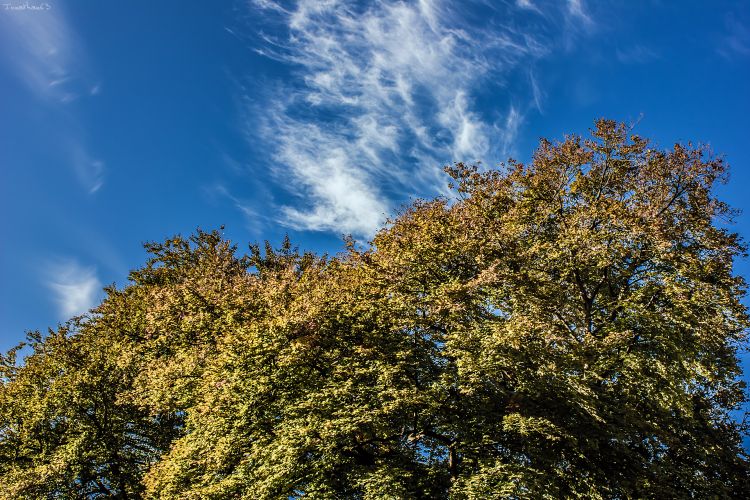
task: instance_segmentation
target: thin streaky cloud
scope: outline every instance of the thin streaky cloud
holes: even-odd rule
[[[587,4],[582,0],[567,0],[566,7],[562,14],[563,24],[563,47],[567,52],[576,47],[581,37],[593,34],[601,28],[594,20],[594,16],[590,12]]]
[[[76,176],[81,185],[87,190],[89,194],[94,194],[102,187],[104,180],[104,163],[100,160],[92,157],[79,140],[71,139],[68,142],[68,153]]]
[[[231,203],[233,207],[241,213],[245,222],[245,228],[252,234],[257,235],[261,234],[263,225],[269,221],[269,216],[257,210],[249,203],[233,195],[227,187],[220,183],[214,183],[216,184],[204,186],[202,190],[206,196],[213,200],[220,199],[227,200]]]
[[[727,59],[742,58],[747,58],[750,54],[750,29],[749,25],[745,23],[742,15],[728,16],[725,19],[725,34],[718,48],[718,53]]]
[[[501,149],[504,153],[503,156],[508,156],[511,152],[518,135],[520,127],[523,121],[523,114],[514,106],[512,106],[507,114],[505,124],[497,130],[501,145]]]
[[[48,263],[45,281],[46,286],[52,293],[52,299],[56,303],[60,316],[65,319],[86,313],[96,304],[101,295],[102,285],[97,276],[94,266],[85,266],[72,259],[58,259]]]
[[[70,26],[62,9],[57,5],[47,10],[22,11],[6,11],[0,18],[0,39],[3,43],[2,58],[14,74],[38,97],[59,102],[69,102],[91,92],[96,85],[92,80],[88,67],[86,54]]]
[[[529,70],[529,80],[531,88],[533,100],[533,104],[538,112],[543,114],[543,106],[544,94],[540,87],[537,79],[535,75],[533,70]]]
[[[415,194],[432,194],[446,188],[441,166],[456,161],[482,161],[508,153],[523,117],[508,94],[493,98],[507,100],[505,117],[486,117],[478,93],[488,83],[499,89],[521,64],[529,64],[548,53],[547,41],[541,36],[518,30],[513,22],[498,14],[499,21],[483,27],[465,19],[448,4],[427,0],[411,3],[384,1],[362,8],[340,1],[300,1],[291,8],[266,0],[255,3],[263,23],[277,23],[284,35],[272,37],[260,30],[258,53],[289,66],[293,75],[262,107],[262,136],[273,150],[276,165],[271,174],[293,188],[302,205],[282,207],[282,223],[298,228],[371,235],[390,211],[394,202]]]
[[[616,49],[617,60],[624,64],[643,64],[657,60],[659,58],[659,54],[653,49],[639,44],[628,48],[620,49],[621,48]]]
[[[0,64],[20,81],[49,116],[48,123],[59,123],[53,142],[60,148],[61,157],[66,159],[78,181],[89,194],[97,192],[103,184],[104,163],[93,156],[85,138],[84,128],[75,110],[75,102],[80,99],[93,97],[101,93],[101,84],[93,78],[86,51],[70,25],[62,8],[57,3],[46,10],[30,10],[4,11],[0,17],[0,42],[4,48],[0,52]]]
[[[593,25],[593,21],[591,17],[587,11],[583,2],[583,0],[568,0],[567,4],[568,6],[568,12],[571,17],[580,21],[586,26]]]
[[[516,6],[522,9],[524,9],[534,11],[538,13],[541,13],[540,9],[530,0],[516,0]]]

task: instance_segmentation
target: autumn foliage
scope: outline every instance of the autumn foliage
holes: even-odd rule
[[[243,256],[216,231],[146,245],[151,257],[122,290],[111,286],[98,308],[46,335],[29,334],[30,354],[21,362],[11,350],[0,366],[0,494],[4,498],[173,498],[177,499],[400,498],[750,498],[750,466],[741,442],[745,428],[729,414],[746,400],[736,352],[743,347],[749,318],[742,304],[746,281],[733,273],[733,262],[746,251],[738,236],[727,228],[734,212],[715,197],[715,186],[726,177],[726,163],[699,146],[677,145],[665,152],[616,122],[600,120],[588,138],[569,136],[557,143],[542,140],[529,165],[510,161],[494,171],[458,163],[446,170],[453,180],[453,198],[414,202],[364,246],[347,239],[345,250],[333,257],[300,253],[286,240],[279,249],[254,246]]]

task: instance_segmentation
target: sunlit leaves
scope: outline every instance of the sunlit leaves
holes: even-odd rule
[[[280,247],[252,245],[246,257],[214,231],[147,245],[151,257],[123,289],[108,288],[106,298],[94,312],[47,336],[31,335],[32,352],[19,367],[12,351],[0,363],[0,482],[6,497],[92,498],[99,496],[170,498],[681,498],[746,497],[750,491],[747,458],[740,444],[743,428],[729,416],[746,399],[736,355],[749,323],[742,299],[746,282],[733,274],[733,261],[746,251],[738,236],[724,227],[735,214],[715,197],[715,184],[725,178],[726,164],[703,148],[683,144],[662,152],[622,124],[601,120],[586,138],[571,135],[559,143],[543,140],[528,166],[511,160],[495,171],[459,164],[446,169],[454,182],[455,198],[415,202],[382,229],[367,247],[347,239],[345,252],[332,257],[301,253],[286,239]]]

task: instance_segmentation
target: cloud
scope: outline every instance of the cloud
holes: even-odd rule
[[[67,147],[70,160],[77,178],[81,185],[91,194],[95,193],[102,187],[104,179],[104,164],[101,160],[91,157],[88,151],[85,149],[80,141],[73,139],[69,139]]]
[[[543,113],[543,102],[545,96],[539,85],[538,81],[535,75],[533,70],[529,70],[529,81],[531,86],[533,101],[535,107],[539,113]]]
[[[269,216],[256,209],[248,202],[233,195],[227,187],[221,183],[216,183],[204,186],[202,190],[205,196],[214,203],[218,199],[228,200],[233,207],[241,213],[245,222],[245,228],[252,234],[257,235],[261,235],[262,224],[269,220]],[[234,163],[235,159],[230,161]]]
[[[501,149],[505,156],[509,155],[516,140],[521,124],[523,120],[523,116],[517,108],[513,107],[512,106],[506,117],[504,125],[497,133],[501,143]]]
[[[516,0],[516,6],[522,9],[530,10],[535,12],[542,13],[541,12],[538,7],[537,8],[531,0]]]
[[[641,45],[637,45],[624,49],[616,49],[616,55],[619,61],[624,64],[643,64],[654,61],[659,58],[659,54],[651,48]]]
[[[51,291],[61,317],[67,318],[85,313],[95,305],[101,294],[102,285],[97,277],[95,268],[84,266],[71,259],[61,259],[48,264],[46,272],[46,285]]]
[[[583,24],[585,26],[589,26],[594,24],[592,19],[584,7],[583,0],[568,0],[567,4],[567,8],[569,16]]]
[[[718,49],[719,54],[730,60],[736,58],[745,58],[750,56],[750,29],[746,23],[744,17],[741,12],[725,16],[725,34]]]
[[[60,102],[69,102],[92,91],[97,85],[92,84],[83,49],[72,30],[62,9],[56,5],[46,10],[6,10],[0,18],[0,38],[3,44],[2,56],[15,75],[33,92],[39,97]]]
[[[76,36],[59,4],[55,4],[47,9],[28,9],[6,10],[0,14],[0,42],[3,48],[0,52],[0,63],[19,80],[46,112],[46,124],[57,124],[52,141],[61,148],[61,157],[66,159],[77,179],[88,193],[93,194],[103,185],[104,163],[92,155],[85,139],[84,128],[74,108],[75,100],[99,95],[101,86],[92,75],[86,51]]]
[[[288,224],[294,228],[317,230],[340,230],[357,234],[369,234],[381,222],[387,207],[379,200],[378,193],[367,181],[373,176],[366,170],[372,166],[372,157],[376,158],[387,139],[387,132],[383,137],[367,136],[367,123],[357,123],[353,120],[359,131],[358,137],[349,141],[339,141],[339,135],[330,133],[317,124],[304,124],[289,122],[276,130],[284,130],[280,137],[277,158],[288,167],[289,181],[297,185],[301,192],[315,201],[314,208],[303,211],[289,206],[283,207],[282,211]],[[360,161],[359,168],[354,161]]]
[[[273,150],[272,176],[298,198],[280,210],[282,222],[296,228],[350,232],[370,236],[389,213],[394,202],[419,193],[431,195],[445,188],[442,166],[451,162],[494,159],[509,152],[523,116],[505,86],[513,74],[550,52],[542,34],[519,30],[512,16],[535,7],[529,2],[506,6],[484,24],[465,17],[450,5],[428,0],[411,3],[391,1],[376,2],[363,7],[336,0],[302,0],[292,8],[267,0],[255,1],[261,21],[256,52],[286,65],[292,76],[274,84],[278,90],[252,106],[248,122],[261,123],[260,136]],[[528,98],[540,107],[541,91],[536,87]],[[505,110],[491,115],[482,99],[492,99],[492,109]],[[270,37],[267,32],[283,34]]]
[[[595,21],[593,16],[589,11],[583,0],[567,0],[566,7],[562,14],[563,24],[563,47],[569,51],[576,47],[581,38],[595,33],[600,27]]]

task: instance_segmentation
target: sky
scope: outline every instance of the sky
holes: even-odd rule
[[[528,161],[540,137],[559,139],[566,133],[586,134],[596,118],[605,117],[635,124],[635,131],[668,149],[675,141],[708,143],[732,165],[731,182],[721,188],[721,197],[743,212],[733,229],[750,239],[750,90],[750,1],[605,1],[569,0],[362,2],[328,0],[274,1],[98,0],[2,1],[0,11],[0,350],[22,341],[27,330],[46,330],[98,303],[104,285],[126,286],[129,271],[145,263],[144,242],[224,226],[224,234],[241,246],[266,239],[278,243],[286,232],[300,248],[335,254],[345,233],[365,242],[387,218],[412,199],[446,194],[447,181],[441,167],[457,160],[493,166],[510,156]],[[750,277],[750,263],[741,261],[736,272]]]

